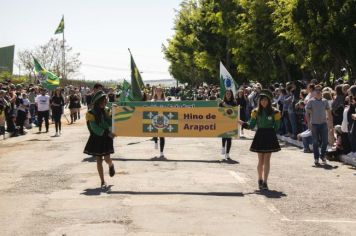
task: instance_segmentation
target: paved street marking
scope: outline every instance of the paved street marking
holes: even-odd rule
[[[247,183],[246,178],[241,176],[242,175],[238,174],[238,172],[233,171],[229,171],[229,173],[239,182],[237,183],[245,184]]]
[[[295,222],[309,222],[326,223],[347,223],[356,224],[356,220],[331,220],[333,219],[327,220],[317,220],[319,219],[311,220],[313,219],[298,220],[282,219],[282,221]]]

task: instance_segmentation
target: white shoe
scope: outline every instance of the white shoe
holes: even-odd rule
[[[226,151],[225,152],[225,147],[222,147],[221,152],[222,155],[225,155]]]
[[[160,152],[160,158],[164,158],[164,153],[162,152]]]
[[[229,153],[226,153],[225,156],[225,160],[230,161],[231,161],[231,159]]]
[[[158,143],[155,143],[155,148],[157,151],[158,147]]]
[[[55,133],[54,137],[59,137],[59,135],[56,131],[56,135]]]

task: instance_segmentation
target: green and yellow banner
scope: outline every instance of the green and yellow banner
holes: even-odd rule
[[[238,124],[239,114],[237,106],[233,108],[211,107],[183,108],[161,107],[139,107],[117,106],[113,106],[113,123],[112,132],[118,136],[141,137],[230,137],[238,137]]]

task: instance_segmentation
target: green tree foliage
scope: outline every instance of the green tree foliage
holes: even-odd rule
[[[28,82],[28,77],[24,76],[14,76],[10,74],[12,73],[6,72],[1,72],[0,75],[0,80],[1,84],[3,82],[11,81],[10,82],[16,85],[19,84],[24,84]]]
[[[170,63],[170,72],[174,78],[183,83],[198,84],[202,82],[218,83],[219,61],[222,61],[238,83],[254,80],[266,83],[272,81],[287,81],[299,79],[328,79],[332,73],[334,78],[339,76],[342,68],[346,68],[350,78],[354,77],[356,69],[356,18],[356,0],[184,0],[181,5],[175,20],[175,34],[168,42],[167,46],[163,46],[165,57]]]

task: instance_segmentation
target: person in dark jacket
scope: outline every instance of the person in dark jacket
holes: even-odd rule
[[[61,117],[63,113],[64,103],[64,99],[62,95],[61,90],[60,88],[56,88],[54,96],[51,99],[52,116],[53,118],[54,119],[56,132],[55,137],[57,137],[61,135],[61,127],[62,129],[61,122]]]

